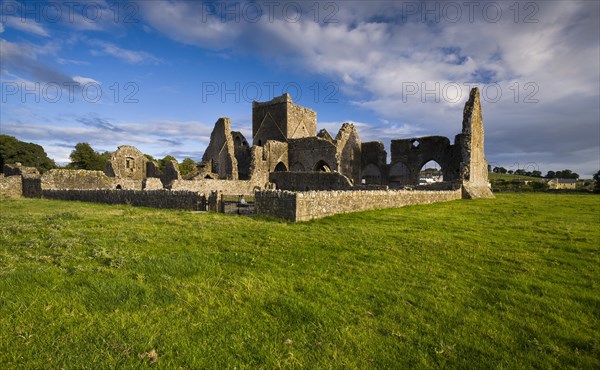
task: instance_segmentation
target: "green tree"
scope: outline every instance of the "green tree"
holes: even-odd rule
[[[557,176],[555,171],[548,171],[545,177],[548,178],[556,178]]]
[[[542,176],[542,175],[541,171],[535,170],[533,171],[532,172],[532,177],[536,177],[541,178]]]
[[[70,155],[71,163],[67,164],[67,168],[104,171],[111,154],[110,152],[105,152],[101,154],[96,151],[87,143],[78,143]]]
[[[516,175],[520,175],[522,176],[526,175],[526,171],[523,169],[518,169],[514,171],[515,176]]]
[[[594,182],[595,180],[594,192],[596,193],[600,193],[600,170],[594,174],[593,176]]]
[[[11,136],[5,135],[0,135],[0,171],[2,171],[4,164],[11,164],[19,162],[25,166],[31,167],[35,167],[42,173],[57,166],[54,161],[48,157],[43,147],[37,144],[23,142]]]
[[[179,164],[179,168],[181,175],[185,175],[191,172],[194,168],[196,164],[194,160],[190,158],[186,158]]]

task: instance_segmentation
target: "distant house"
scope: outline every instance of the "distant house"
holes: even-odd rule
[[[549,187],[549,189],[554,190],[561,190],[565,189],[574,190],[576,189],[577,179],[571,179],[556,178],[549,180],[547,183]]]

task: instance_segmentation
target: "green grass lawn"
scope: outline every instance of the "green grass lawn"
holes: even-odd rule
[[[460,201],[344,215],[303,223],[293,224],[267,219],[32,199],[2,200],[0,212],[0,368],[182,368],[249,369],[266,368],[347,369],[427,367],[474,368],[600,368],[600,195],[501,194],[494,200]]]

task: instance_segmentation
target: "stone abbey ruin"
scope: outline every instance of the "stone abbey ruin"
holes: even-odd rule
[[[224,195],[254,197],[256,213],[282,217],[296,222],[340,213],[466,198],[493,198],[488,181],[488,168],[484,153],[484,131],[478,88],[473,88],[463,110],[462,130],[451,142],[447,137],[435,136],[391,140],[391,161],[387,164],[387,155],[382,142],[361,142],[354,124],[344,123],[335,137],[324,129],[317,132],[316,111],[296,105],[287,93],[266,102],[252,102],[252,146],[241,132],[231,131],[229,118],[218,118],[202,160],[190,174],[181,177],[176,161],[170,162],[161,170],[156,162],[149,161],[139,150],[131,146],[121,146],[113,153],[105,171],[51,170],[40,176],[37,170],[16,165],[6,165],[0,181],[0,194],[7,195],[102,202],[113,204],[123,203],[162,208],[224,210],[220,204]],[[419,185],[419,175],[422,167],[432,159],[440,165],[444,181],[428,185]]]

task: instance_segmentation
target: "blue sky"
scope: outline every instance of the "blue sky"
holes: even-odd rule
[[[440,134],[452,138],[461,130],[462,110],[470,86],[481,87],[486,140],[486,156],[492,165],[541,171],[569,169],[589,177],[600,168],[600,7],[597,1],[460,2],[376,1],[271,2],[101,1],[2,1],[0,17],[1,104],[0,133],[41,144],[56,162],[66,162],[76,142],[89,142],[96,150],[115,150],[118,145],[130,144],[160,159],[169,153],[180,160],[188,156],[200,161],[215,122],[221,116],[231,117],[233,129],[241,131],[251,140],[251,100],[265,101],[288,91],[297,103],[317,111],[318,128],[327,128],[334,136],[343,122],[355,122],[363,141],[380,140],[388,147],[391,139]]]

